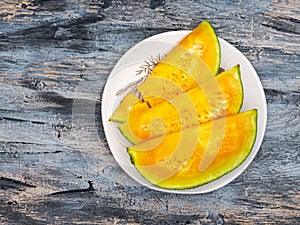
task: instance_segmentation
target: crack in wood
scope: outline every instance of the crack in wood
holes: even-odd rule
[[[163,0],[151,0],[150,3],[150,8],[153,10],[159,7],[161,7],[165,5],[165,1]]]
[[[101,9],[105,9],[109,8],[112,4],[112,0],[104,0],[100,1],[100,6]],[[93,5],[98,5],[99,3],[97,2]]]
[[[26,87],[33,90],[40,90],[40,91],[44,89],[47,85],[41,80],[37,79],[27,80],[29,79],[25,79],[20,81],[21,85],[21,86]]]
[[[10,178],[2,177],[1,175],[0,180],[0,189],[6,190],[11,189],[16,189],[20,191],[24,191],[26,187],[27,188],[37,188],[35,187],[37,186],[26,183],[25,183],[21,181]]]
[[[67,6],[67,4],[65,0],[46,0],[48,1],[42,0],[35,0],[28,4],[28,6],[36,6],[35,11],[46,11],[44,10],[51,11],[65,11]]]
[[[263,22],[262,20],[262,25],[276,30],[280,32],[288,33],[293,34],[300,34],[300,22],[298,19],[281,16],[273,17],[269,15],[266,15],[262,14],[264,18]]]
[[[58,151],[48,152],[50,151],[40,152],[33,152],[25,151],[27,152],[22,151],[16,152],[18,151],[11,152],[4,151],[6,152],[4,152],[0,151],[0,154],[4,155],[5,154],[16,154],[29,155],[33,155],[48,154],[54,154],[61,153],[64,151],[56,150]]]
[[[104,15],[97,13],[87,13],[82,16],[79,16],[79,17],[66,20],[57,21],[53,22],[49,22],[33,27],[22,30],[17,31],[10,33],[1,33],[0,38],[5,40],[10,39],[18,39],[22,38],[24,42],[25,39],[30,40],[31,43],[33,39],[34,40],[39,39],[45,40],[62,39],[60,38],[56,38],[55,35],[56,31],[61,27],[63,28],[67,28],[81,26],[85,24],[91,24],[103,20]]]
[[[272,103],[272,104],[276,103],[294,105],[300,105],[300,93],[298,92],[286,92],[273,89],[267,89],[265,88],[264,90],[266,97],[268,103]]]
[[[75,189],[63,191],[55,192],[47,195],[50,196],[60,195],[71,194],[81,192],[91,192],[95,191],[95,190],[93,186],[93,182],[92,181],[88,181],[89,187],[85,189]]]
[[[235,203],[236,202],[243,202],[244,205],[245,203],[245,205],[261,209],[267,208],[271,207],[271,203],[269,202],[264,202],[256,200],[247,199],[243,199],[239,198],[241,199],[236,199]]]
[[[29,123],[43,125],[48,124],[50,123],[39,121],[31,120],[16,118],[1,116],[0,115],[0,120],[6,120],[18,122],[24,122],[28,123],[29,121]]]
[[[74,99],[72,98],[67,98],[55,92],[40,92],[39,91],[38,96],[48,102],[53,103],[59,105],[59,107],[48,107],[48,109],[53,111],[67,114],[71,114],[72,112],[72,108]]]
[[[26,141],[28,142],[24,141],[12,141],[0,140],[0,144],[9,145],[17,144],[22,145],[30,145],[45,146],[49,146],[50,144],[56,146],[60,146],[60,144],[58,143],[44,143],[36,142]]]

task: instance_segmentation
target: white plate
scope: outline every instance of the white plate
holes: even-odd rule
[[[169,51],[191,31],[172,31],[153,36],[142,41],[133,47],[120,59],[111,72],[103,92],[102,101],[102,117],[105,134],[111,151],[115,159],[126,173],[131,177],[143,185],[156,190],[166,192],[188,194],[196,194],[209,192],[217,189],[229,183],[241,174],[251,162],[257,153],[262,142],[266,126],[267,115],[267,111],[265,95],[260,81],[256,72],[250,63],[243,54],[227,42],[219,38],[220,42],[222,55],[221,60],[221,68],[228,69],[237,64],[240,64],[240,68],[244,91],[244,99],[241,111],[246,111],[255,108],[258,110],[258,125],[257,136],[254,147],[245,161],[238,167],[229,173],[212,182],[192,189],[178,190],[169,190],[160,188],[150,183],[140,175],[131,162],[126,150],[126,147],[130,145],[117,129],[117,123],[107,121],[121,100],[125,95],[116,96],[116,93],[130,83],[134,82],[140,78],[136,73],[142,63],[152,57],[165,54]]]

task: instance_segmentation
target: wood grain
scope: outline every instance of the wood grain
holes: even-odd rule
[[[243,1],[167,1],[79,0],[5,0],[0,3],[0,190],[0,223],[5,224],[210,224],[300,224],[299,194],[300,176],[299,156],[300,142],[299,100],[300,86],[299,68],[300,62],[300,6],[297,0]],[[142,186],[127,176],[117,164],[111,154],[102,128],[100,107],[103,89],[110,71],[121,56],[136,43],[152,35],[171,30],[191,29],[204,19],[209,20],[214,26],[219,36],[237,47],[255,67],[264,87],[268,105],[268,123],[264,141],[258,154],[247,170],[233,182],[212,193],[200,195],[180,195],[157,192]]]

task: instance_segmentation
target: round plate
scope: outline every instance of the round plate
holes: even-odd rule
[[[244,162],[238,167],[229,173],[209,183],[192,189],[176,190],[170,190],[157,187],[146,180],[141,176],[131,162],[126,149],[130,144],[121,134],[117,128],[118,123],[109,122],[109,118],[112,114],[126,93],[122,94],[121,90],[140,79],[142,75],[136,75],[136,71],[138,71],[143,63],[151,58],[163,55],[170,51],[181,40],[191,31],[172,31],[153,36],[142,41],[133,47],[120,59],[111,72],[103,92],[102,101],[102,117],[105,134],[111,151],[115,159],[126,173],[131,177],[143,185],[156,190],[166,192],[188,194],[196,194],[209,192],[217,189],[229,183],[241,174],[251,162],[257,153],[262,142],[266,126],[267,115],[267,111],[265,95],[260,81],[256,72],[250,63],[243,54],[227,42],[219,38],[221,49],[221,67],[226,70],[240,63],[241,76],[244,90],[244,98],[241,112],[256,108],[258,111],[257,137],[253,149]]]

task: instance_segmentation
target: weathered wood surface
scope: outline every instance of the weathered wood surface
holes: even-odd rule
[[[300,138],[299,108],[300,60],[300,5],[298,0],[238,1],[167,1],[79,0],[2,0],[0,4],[0,188],[0,224],[72,224],[211,224],[300,224],[300,168],[299,160]],[[114,160],[108,147],[101,123],[100,110],[102,91],[110,71],[119,58],[136,43],[152,35],[170,30],[191,29],[205,18],[214,25],[219,36],[231,43],[247,56],[256,69],[263,84],[268,104],[268,124],[264,140],[259,153],[246,171],[232,183],[212,193],[200,195],[177,195],[152,191],[135,182],[124,173]]]

